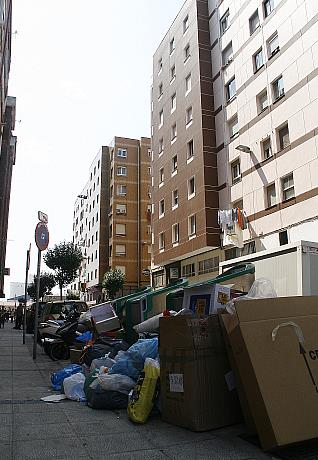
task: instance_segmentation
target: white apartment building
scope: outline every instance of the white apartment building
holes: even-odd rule
[[[287,243],[301,240],[318,241],[318,33],[318,2],[311,0],[209,0],[209,14],[216,135],[218,156],[219,198],[220,209],[241,206],[248,216],[248,227],[244,232],[244,243],[251,242],[246,251],[271,249]],[[227,253],[228,259],[240,255],[240,250],[235,249]]]
[[[77,245],[82,248],[84,259],[80,271],[79,276],[71,285],[72,290],[77,292],[86,291],[85,300],[97,300],[101,295],[101,284],[103,277],[108,265],[108,253],[106,245],[106,238],[104,233],[108,231],[108,227],[104,221],[107,217],[107,212],[105,211],[108,195],[106,195],[108,188],[108,174],[102,174],[102,171],[107,171],[109,160],[108,147],[102,147],[91,164],[89,170],[89,178],[85,186],[76,199],[74,207],[73,222],[73,242]]]

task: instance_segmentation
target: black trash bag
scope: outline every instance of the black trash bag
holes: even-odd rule
[[[110,410],[123,409],[127,409],[128,403],[128,395],[121,393],[117,391],[109,391],[103,390],[98,386],[94,389],[90,389],[89,394],[89,399],[87,400],[87,404],[90,408],[95,409],[106,409]]]
[[[100,337],[96,340],[95,344],[100,345],[106,345],[110,347],[111,347],[111,349],[109,357],[112,359],[116,356],[119,351],[124,351],[128,350],[129,346],[127,343],[122,340],[109,338],[110,337]]]
[[[109,353],[112,351],[112,347],[111,347],[107,345],[98,344],[94,344],[94,345],[85,350],[85,352],[82,359],[82,363],[88,365],[86,366],[90,367],[92,361],[95,359],[105,356],[105,354]]]

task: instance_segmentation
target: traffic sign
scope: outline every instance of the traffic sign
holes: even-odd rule
[[[42,222],[39,222],[36,227],[35,232],[35,241],[39,251],[43,251],[48,248],[49,240],[49,233],[48,228],[46,224]]]
[[[44,223],[47,224],[48,222],[48,215],[45,213],[41,211],[38,211],[38,217],[39,221]]]

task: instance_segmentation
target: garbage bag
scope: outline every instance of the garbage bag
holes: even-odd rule
[[[125,375],[117,374],[111,374],[111,375],[103,373],[98,375],[97,379],[99,383],[101,388],[105,390],[118,391],[128,395],[131,389],[135,386],[136,382],[129,377]]]
[[[137,423],[145,423],[147,420],[152,409],[157,396],[158,395],[159,387],[160,367],[158,361],[150,358],[146,358],[144,369],[140,376],[136,385],[129,396],[127,411],[130,420]]]
[[[74,339],[77,341],[85,343],[90,341],[90,339],[91,341],[93,336],[92,332],[88,331],[87,331]]]
[[[108,353],[106,356],[99,358],[93,360],[90,367],[90,371],[92,371],[97,368],[97,369],[101,367],[102,366],[109,368],[111,368],[115,362],[116,361],[110,358]]]
[[[126,343],[121,340],[119,340],[108,338],[99,338],[94,344],[94,345],[86,349],[85,353],[83,357],[83,363],[90,366],[93,360],[99,358],[103,357],[107,354],[112,359],[117,355],[120,350],[125,350],[129,347]]]
[[[61,390],[62,384],[65,378],[66,378],[74,374],[81,372],[82,370],[81,366],[77,364],[70,364],[64,368],[60,369],[55,372],[51,373],[51,380],[52,386],[54,390]]]
[[[272,283],[269,279],[265,278],[259,278],[254,281],[249,291],[246,295],[236,298],[235,301],[248,300],[252,300],[266,298],[276,298],[277,294],[274,288]],[[236,310],[235,309],[235,305],[233,300],[232,300],[226,304],[226,310],[231,314],[235,314]]]
[[[71,375],[71,376],[64,379],[63,384],[64,392],[67,398],[72,400],[79,401],[86,401],[84,390],[85,377],[83,373],[76,373],[78,374]]]
[[[138,379],[139,375],[143,369],[146,357],[156,358],[158,354],[158,338],[154,338],[152,339],[140,339],[134,344],[126,351],[120,351],[115,358],[115,363],[109,370],[109,374],[122,374],[127,376],[131,378],[136,381]]]
[[[99,373],[98,369],[95,369],[92,371],[86,376],[84,386],[84,392],[87,400],[90,400],[91,396],[91,385],[97,378],[99,374]]]
[[[88,406],[93,409],[106,409],[110,410],[125,409],[127,408],[128,400],[128,395],[117,391],[108,391],[101,389],[99,385],[95,388],[91,389],[87,403]]]

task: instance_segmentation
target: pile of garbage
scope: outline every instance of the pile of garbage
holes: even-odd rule
[[[114,343],[102,344],[98,343],[88,348],[84,356],[83,365],[72,364],[51,374],[51,382],[53,389],[64,393],[66,398],[80,402],[86,401],[88,406],[93,409],[106,409],[110,410],[121,409],[128,409],[129,418],[136,423],[145,423],[159,394],[159,387],[160,367],[158,357],[158,337],[150,339],[140,339],[129,348],[123,341],[113,340]],[[113,348],[105,354],[105,348]]]

